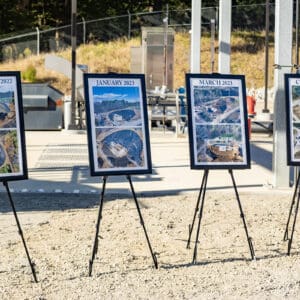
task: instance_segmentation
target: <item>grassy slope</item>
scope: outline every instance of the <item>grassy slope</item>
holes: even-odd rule
[[[263,33],[258,34],[246,33],[241,32],[239,33],[233,33],[231,42],[232,42],[231,70],[232,74],[246,74],[246,83],[248,88],[258,88],[264,86],[264,38]],[[80,46],[77,51],[77,64],[88,64],[90,72],[106,72],[111,71],[123,73],[130,72],[130,46],[140,46],[140,39],[133,39],[129,41],[125,40],[120,40],[112,42],[86,45]],[[44,68],[44,55],[33,56],[0,64],[0,71],[9,70],[16,70],[25,71],[29,65],[34,65],[37,70],[37,81],[42,82],[48,82],[66,94],[70,94],[71,85],[69,80],[62,75]],[[189,49],[190,45],[189,34],[178,33],[175,37],[174,64],[174,88],[184,85],[184,74],[189,71]],[[211,65],[210,60],[211,52],[210,37],[203,35],[201,42],[201,73],[211,72]],[[269,83],[273,86],[273,76],[274,46],[271,42],[269,53],[270,51]],[[71,51],[69,49],[58,54],[67,59],[71,60]],[[215,41],[216,50],[214,71],[217,72],[218,48],[218,43]]]

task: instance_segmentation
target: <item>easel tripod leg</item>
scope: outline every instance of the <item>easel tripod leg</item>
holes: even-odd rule
[[[102,217],[102,212],[104,200],[105,189],[107,178],[105,175],[103,178],[103,183],[101,195],[97,221],[96,226],[96,231],[95,235],[93,248],[92,257],[89,262],[89,276],[93,275],[92,274],[93,263],[96,255],[98,251],[98,244],[99,242],[98,237],[99,239],[100,224]]]
[[[199,206],[201,197],[203,190],[204,183],[206,179],[207,173],[206,171],[205,171],[203,176],[201,185],[197,201],[194,213],[192,224],[189,224],[189,235],[186,248],[188,248],[189,250],[190,246],[191,237],[193,230],[195,221],[197,213],[199,209]]]
[[[288,233],[289,225],[293,209],[295,202],[296,197],[299,187],[300,172],[299,174],[298,172],[298,178],[297,176],[295,187],[291,204],[288,218],[284,235],[284,241],[288,240],[289,239],[288,237]]]
[[[38,282],[35,270],[34,265],[31,260],[28,249],[26,245],[26,244],[22,230],[17,214],[11,194],[9,188],[8,184],[5,180],[3,183],[4,187],[5,186],[8,196],[10,204],[12,208],[15,219],[17,224],[18,230],[18,232],[21,237],[22,241],[26,254],[28,260],[32,273],[34,280],[36,283]]]
[[[296,222],[297,217],[298,213],[300,197],[300,190],[298,193],[298,196],[295,210],[295,214],[292,228],[291,235],[291,236],[288,242],[288,253],[286,254],[290,255],[291,248],[292,244],[293,238]]]
[[[142,215],[140,209],[135,192],[133,186],[132,181],[130,176],[128,174],[127,178],[129,182],[130,186],[133,196],[136,206],[139,216],[141,225],[142,225],[146,238],[149,249],[150,250],[154,265],[156,269],[158,268],[158,264],[156,256],[152,249],[151,245],[146,229]]]
[[[234,189],[235,191],[236,197],[238,204],[240,212],[244,227],[248,243],[251,256],[252,260],[255,259],[255,255],[253,246],[251,237],[249,236],[247,227],[243,211],[241,203],[237,189],[235,181],[233,174],[233,172],[230,168],[229,172],[231,176],[233,184]]]
[[[199,213],[199,217],[197,230],[195,243],[194,248],[193,258],[192,263],[194,264],[196,263],[197,255],[197,249],[199,241],[200,227],[203,213],[204,203],[206,191],[208,175],[208,170],[205,170],[205,175],[204,173],[205,178],[203,188],[202,200],[200,209]]]

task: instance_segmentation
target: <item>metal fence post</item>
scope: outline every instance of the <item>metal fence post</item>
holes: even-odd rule
[[[131,36],[131,14],[129,10],[127,11],[128,13],[128,40],[130,40]]]
[[[85,46],[86,42],[86,22],[84,17],[80,17],[82,18],[83,28],[83,43]]]
[[[37,37],[37,54],[39,57],[40,51],[40,32],[38,27],[36,27]]]

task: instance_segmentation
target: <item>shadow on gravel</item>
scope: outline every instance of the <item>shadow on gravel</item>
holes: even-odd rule
[[[16,212],[37,211],[50,211],[74,209],[81,209],[92,208],[99,205],[100,198],[99,194],[76,194],[54,193],[13,193],[12,198],[16,208]],[[5,213],[12,212],[8,197],[6,193],[0,193],[0,212]],[[105,201],[110,201],[122,198],[110,194],[105,197]],[[122,197],[127,199],[128,197]]]
[[[251,156],[251,160],[255,163],[271,171],[272,169],[272,154],[271,152],[264,149],[253,144],[251,144],[250,148]]]
[[[162,269],[175,269],[185,267],[201,266],[215,264],[221,264],[235,262],[242,262],[244,261],[246,263],[253,262],[270,259],[279,258],[287,256],[287,254],[285,253],[278,253],[280,254],[270,255],[266,255],[257,257],[253,260],[249,258],[240,258],[242,257],[233,258],[219,259],[203,260],[199,259],[196,263],[189,263],[169,264],[164,264],[160,265],[161,270]]]

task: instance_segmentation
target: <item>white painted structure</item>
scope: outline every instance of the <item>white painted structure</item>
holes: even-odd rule
[[[192,9],[191,30],[191,51],[190,72],[192,73],[200,73],[200,51],[201,29],[201,0],[192,0]]]
[[[231,27],[232,21],[231,23],[232,15],[232,0],[220,0],[219,3],[219,50],[218,69],[218,73],[225,74],[230,74],[231,70],[230,68],[231,42]]]
[[[284,73],[291,73],[292,57],[292,41],[293,19],[293,0],[276,0],[275,5],[275,66],[276,66],[274,74],[274,119],[273,128],[274,132],[273,147],[273,183],[274,187],[279,188],[289,187],[290,181],[290,169],[287,165],[286,116],[284,84]]]

